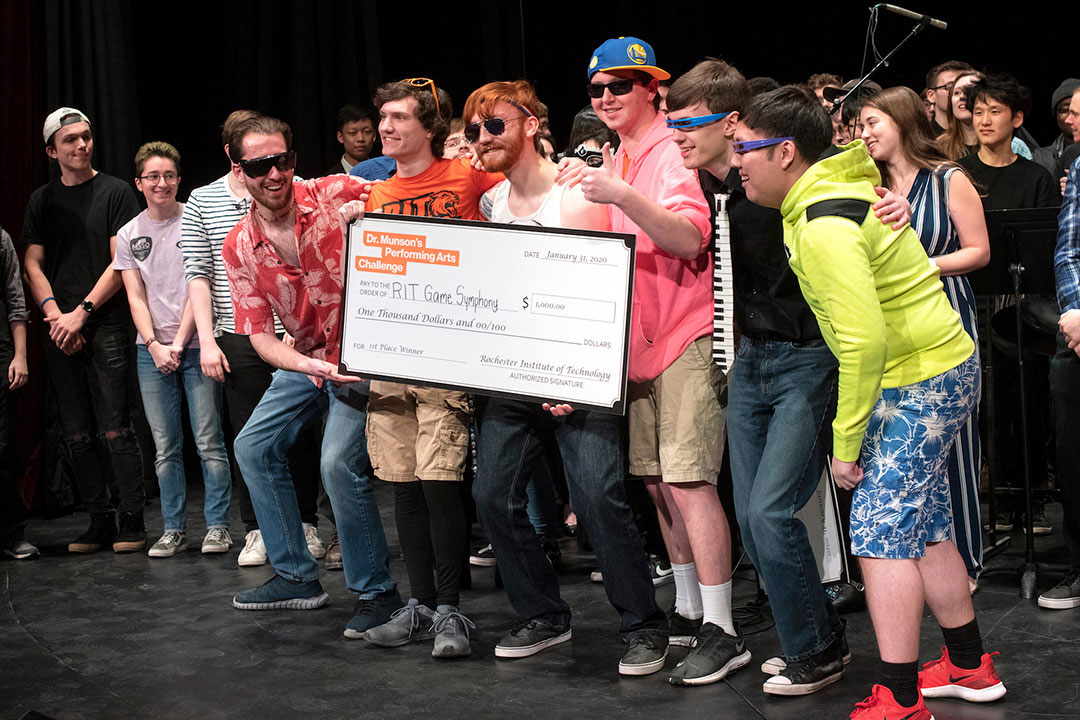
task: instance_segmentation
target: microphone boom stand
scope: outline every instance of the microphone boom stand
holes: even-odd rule
[[[828,114],[833,115],[838,111],[847,98],[860,89],[869,78],[883,66],[887,65],[890,58],[907,43],[917,35],[929,25],[931,20],[930,16],[924,15],[916,24],[908,35],[903,39],[888,53],[863,77],[846,93],[841,97],[834,101],[833,106],[827,110]]]

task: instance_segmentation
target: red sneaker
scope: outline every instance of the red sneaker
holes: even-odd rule
[[[942,647],[942,658],[924,664],[924,668],[919,675],[923,695],[928,698],[957,698],[972,702],[990,702],[1000,698],[1006,694],[1006,689],[994,667],[992,656],[999,653],[984,653],[979,668],[973,670],[959,668],[950,661],[947,648]]]
[[[909,707],[905,707],[898,704],[890,690],[886,687],[881,685],[873,685],[872,694],[865,700],[856,704],[856,708],[849,716],[851,720],[934,720],[921,695],[916,705]]]

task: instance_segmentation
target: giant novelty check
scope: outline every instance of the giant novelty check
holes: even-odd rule
[[[351,225],[347,242],[340,371],[370,378],[466,390],[484,394],[569,403],[577,407],[615,413],[625,411],[628,340],[635,242],[631,235],[371,213]]]

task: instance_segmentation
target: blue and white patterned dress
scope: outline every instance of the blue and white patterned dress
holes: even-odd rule
[[[981,462],[977,408],[957,435],[949,457],[949,478],[952,502],[954,527],[953,538],[971,576],[976,578],[982,570],[982,536],[980,515],[979,486]],[[948,213],[948,191],[951,177],[960,169],[955,166],[933,170],[920,169],[907,198],[911,205],[911,226],[917,233],[930,258],[958,251],[961,247],[959,237]],[[975,296],[966,276],[941,277],[947,298],[960,316],[962,325],[978,346]]]

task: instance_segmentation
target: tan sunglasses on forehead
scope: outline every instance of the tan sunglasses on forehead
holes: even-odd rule
[[[407,83],[417,88],[429,87],[433,95],[435,101],[437,113],[441,115],[441,111],[436,87],[434,81],[428,78],[417,77],[404,79],[402,82]]]

